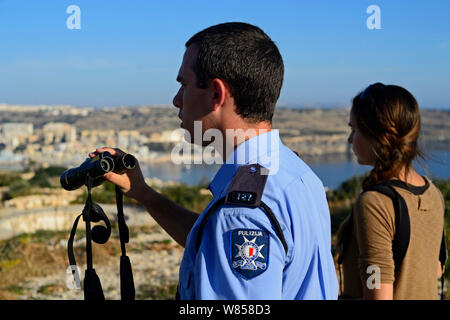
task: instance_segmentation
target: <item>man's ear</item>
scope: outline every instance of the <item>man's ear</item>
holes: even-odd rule
[[[220,107],[223,106],[227,98],[231,95],[230,92],[228,85],[222,80],[218,78],[214,78],[211,82],[212,96],[213,94],[212,100],[213,98],[213,109],[215,110]]]

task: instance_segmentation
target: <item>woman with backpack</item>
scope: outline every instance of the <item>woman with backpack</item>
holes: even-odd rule
[[[418,156],[423,157],[418,145],[421,124],[419,108],[416,100],[412,94],[402,87],[375,83],[354,97],[350,114],[351,133],[348,140],[359,163],[373,167],[362,186],[363,191],[357,199],[351,214],[342,224],[338,232],[338,244],[341,249],[339,260],[343,268],[344,285],[342,298],[361,299],[438,299],[437,280],[443,273],[439,260],[443,236],[444,214],[444,202],[440,191],[427,177],[419,175],[412,166],[412,161]]]

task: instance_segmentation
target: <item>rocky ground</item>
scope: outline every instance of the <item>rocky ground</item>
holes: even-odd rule
[[[135,225],[131,226],[130,242],[127,246],[127,254],[131,261],[136,292],[136,300],[143,299],[173,299],[176,291],[179,267],[184,249],[173,241],[168,234],[164,231],[147,215],[147,224],[139,226]],[[15,283],[16,292],[19,293],[15,299],[76,300],[84,299],[83,289],[73,289],[73,278],[69,269],[60,266],[51,273],[41,277],[29,277],[20,283]],[[100,279],[106,300],[120,300],[120,284],[119,267],[120,245],[117,234],[113,235],[108,242],[107,252],[98,250],[102,245],[94,244],[93,259],[94,267]],[[75,240],[74,247],[81,276],[84,280],[84,271],[86,267],[84,263],[85,245],[85,237]],[[53,244],[53,250],[59,250],[66,253],[67,248],[67,240],[61,239],[58,244]]]

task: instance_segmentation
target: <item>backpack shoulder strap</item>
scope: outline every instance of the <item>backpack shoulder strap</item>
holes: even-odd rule
[[[443,268],[445,265],[448,258],[448,252],[446,244],[446,237],[445,226],[445,222],[444,220],[444,225],[441,243],[440,249],[439,260],[441,264],[441,268]],[[439,195],[442,201],[444,208],[445,206],[445,200],[442,193],[440,192],[438,192]]]
[[[444,226],[444,230],[443,231],[440,249],[439,259],[441,266],[441,270],[443,270],[445,266],[446,262],[448,258],[448,253],[446,245],[446,243],[445,224]],[[441,300],[445,300],[444,291],[444,287],[445,277],[443,273],[441,276],[441,291],[440,296]]]
[[[410,236],[410,221],[408,208],[405,201],[389,182],[373,186],[365,191],[376,191],[387,196],[392,200],[395,212],[395,226],[396,230],[392,244],[393,255],[396,275],[400,269],[401,264],[409,246]]]
[[[446,245],[446,239],[445,228],[444,226],[441,243],[440,249],[439,260],[441,264],[441,268],[443,268],[445,265],[448,258],[448,253]]]

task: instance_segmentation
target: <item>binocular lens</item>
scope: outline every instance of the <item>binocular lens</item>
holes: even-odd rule
[[[130,154],[125,154],[117,158],[115,158],[115,165],[114,172],[118,174],[122,174],[126,172],[128,170],[134,169],[134,168],[136,164],[136,160],[134,156]]]
[[[102,170],[106,173],[111,171],[114,170],[114,161],[110,158],[104,158],[100,160],[100,166]]]
[[[134,169],[135,165],[136,165],[136,161],[135,157],[129,154],[127,154],[122,157],[123,166],[127,169],[129,170]]]

